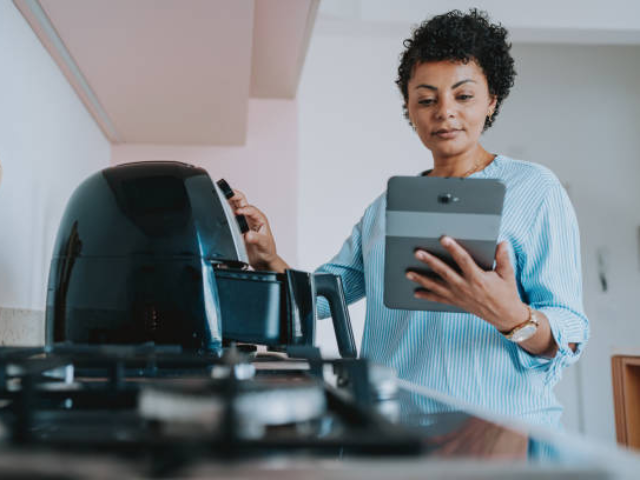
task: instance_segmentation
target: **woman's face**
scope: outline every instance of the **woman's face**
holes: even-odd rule
[[[445,60],[434,62],[426,62],[416,65],[413,75],[408,84],[408,99],[407,104],[409,117],[424,145],[431,151],[435,158],[454,157],[467,152],[476,147],[484,126],[485,118],[495,110],[496,98],[490,95],[486,78],[480,67],[473,60],[466,63]]]

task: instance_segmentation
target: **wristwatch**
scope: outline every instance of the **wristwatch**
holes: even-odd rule
[[[532,337],[536,332],[540,323],[539,314],[534,309],[527,305],[529,311],[529,315],[528,319],[511,330],[503,334],[507,339],[515,343],[520,343]]]

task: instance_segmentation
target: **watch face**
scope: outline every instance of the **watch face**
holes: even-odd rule
[[[532,322],[523,326],[515,332],[513,334],[511,340],[517,343],[519,343],[528,339],[534,335],[537,329],[537,325]]]

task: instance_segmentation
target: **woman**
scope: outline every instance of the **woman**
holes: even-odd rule
[[[408,272],[407,276],[416,283],[416,297],[460,306],[469,313],[424,312],[387,309],[382,302],[385,196],[381,196],[369,206],[338,254],[318,271],[341,275],[348,304],[367,296],[367,312],[361,350],[362,356],[395,368],[400,377],[504,414],[515,415],[540,424],[558,425],[562,409],[551,390],[560,378],[562,368],[576,361],[588,337],[588,321],[583,312],[579,236],[574,210],[562,186],[554,174],[542,166],[487,152],[479,142],[482,132],[493,124],[512,85],[515,73],[505,28],[490,23],[485,14],[472,9],[467,15],[455,10],[424,22],[405,43],[396,82],[404,98],[404,114],[433,158],[435,167],[422,175],[441,177],[499,178],[507,187],[494,271],[481,270],[467,252],[450,237],[440,240],[459,266],[459,273],[425,251],[418,251],[415,256],[439,274],[439,280]],[[251,262],[255,268],[282,271],[289,266],[277,254],[267,219],[238,192],[232,200],[239,214],[247,215],[253,230],[245,235]]]

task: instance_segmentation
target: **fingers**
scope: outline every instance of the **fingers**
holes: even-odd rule
[[[270,250],[270,239],[266,236],[259,233],[255,231],[250,231],[245,234],[245,243],[252,245],[257,247],[259,251],[265,252]]]
[[[425,290],[418,290],[416,293],[416,297],[421,298],[417,294],[426,291],[439,296],[446,299],[449,295],[449,291],[442,283],[437,280],[426,277],[415,272],[409,271],[406,275],[408,279],[415,282],[421,286]]]
[[[268,228],[268,221],[266,215],[261,211],[248,203],[246,196],[241,191],[233,189],[234,196],[229,199],[229,202],[233,205],[235,209],[234,213],[237,215],[244,215],[248,223],[249,228],[254,231],[259,232],[265,228]]]
[[[498,275],[504,279],[512,279],[514,276],[514,272],[513,267],[510,260],[508,246],[508,241],[503,241],[497,246],[495,261],[496,259],[496,265],[495,270]]]
[[[253,206],[249,205],[236,209],[235,214],[244,215],[248,223],[250,229],[254,231],[259,232],[264,228],[268,228],[268,221],[266,217],[260,210]]]
[[[276,269],[279,271],[289,268],[283,260],[278,257],[275,242],[266,215],[260,210],[254,206],[249,204],[246,197],[243,192],[233,189],[234,195],[228,200],[234,209],[235,215],[244,215],[250,231],[244,232],[244,242],[246,246],[250,265],[257,270],[269,270]],[[279,259],[280,263],[274,266],[274,261]]]
[[[441,243],[445,249],[449,252],[456,263],[459,266],[465,277],[470,278],[483,272],[468,252],[454,240],[447,236],[442,236]]]
[[[419,289],[415,291],[414,296],[416,298],[429,301],[434,302],[451,305],[456,305],[448,296],[444,297],[427,290]]]
[[[414,296],[417,298],[441,303],[452,304],[451,297],[452,293],[449,285],[461,281],[459,275],[450,267],[436,257],[419,249],[416,253],[416,257],[427,264],[433,271],[443,279],[441,280],[427,277],[416,272],[410,271],[406,273],[408,279],[415,282],[423,288],[415,290]]]
[[[452,268],[444,262],[435,256],[423,250],[417,250],[415,255],[418,259],[426,264],[440,277],[448,283],[453,285],[458,284],[462,281],[459,274]]]
[[[234,189],[233,188],[234,196],[229,199],[229,201],[235,208],[239,208],[244,207],[248,205],[248,202],[244,193],[238,190]]]

